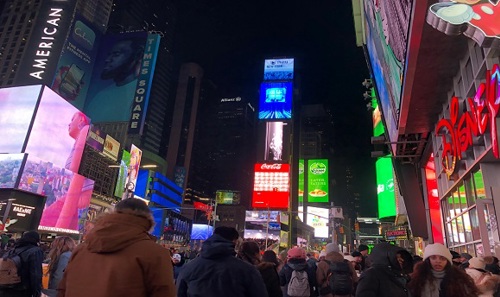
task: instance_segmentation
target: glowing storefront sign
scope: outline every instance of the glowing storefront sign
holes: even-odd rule
[[[500,74],[499,67],[496,63],[492,69],[486,71],[486,81],[480,84],[473,99],[467,97],[468,111],[459,114],[463,107],[459,102],[459,98],[455,96],[451,98],[450,107],[450,119],[443,118],[437,124],[435,132],[437,136],[441,136],[443,145],[441,160],[442,165],[449,177],[456,172],[458,161],[462,159],[462,155],[472,147],[473,143],[473,136],[483,136],[486,132],[489,125],[490,129],[491,139],[493,153],[496,158],[500,156],[499,152],[497,134],[497,122],[496,118],[499,112],[500,106],[500,100],[498,100],[498,87],[500,83],[499,78]]]

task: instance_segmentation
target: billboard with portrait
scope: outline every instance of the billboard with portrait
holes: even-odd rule
[[[259,132],[260,136],[259,139],[260,155],[258,159],[263,161],[288,162],[290,155],[290,147],[289,147],[291,131],[291,126],[289,123],[281,121],[274,121],[270,122],[266,121],[259,124]]]
[[[0,189],[0,212],[2,215],[2,221],[0,221],[0,231],[5,232],[21,232],[35,230],[38,228],[45,201],[45,197],[42,195],[37,195],[16,189]]]
[[[378,201],[378,214],[379,218],[391,217],[396,215],[396,196],[394,186],[394,179],[392,159],[389,156],[380,158],[375,162],[376,168],[377,191]]]
[[[16,188],[18,184],[18,178],[20,170],[24,161],[25,154],[0,154],[0,188]]]
[[[145,56],[145,48],[149,50],[148,35],[146,31],[115,34],[108,34],[103,37],[101,43],[96,59],[91,81],[91,85],[88,91],[84,110],[96,123],[101,122],[126,122],[130,121],[133,110],[136,111],[136,107],[133,107],[137,95],[142,98],[146,104],[150,82],[142,75],[151,74],[151,68],[155,61],[156,53],[147,53]],[[142,63],[144,58],[146,58],[148,69],[144,71]],[[140,108],[145,111],[146,106]]]
[[[266,82],[261,84],[260,91],[259,110],[258,119],[263,120],[269,120],[292,119],[292,107],[293,91],[291,82]]]
[[[86,218],[94,185],[94,181],[80,175],[55,164],[53,162],[44,160],[33,155],[29,154],[20,177],[19,189],[30,192],[47,196],[44,210],[40,222],[40,230],[71,233],[78,233],[83,232],[84,222]]]
[[[264,80],[279,81],[293,80],[294,72],[294,58],[290,59],[266,59],[264,63]]]
[[[289,200],[289,184],[290,168],[289,164],[269,163],[257,163],[254,167],[254,185],[252,199],[252,208],[260,208],[283,209],[288,208]]]
[[[86,96],[91,83],[91,79],[95,60],[99,47],[100,31],[94,27],[80,15],[76,13],[74,21],[63,48],[61,56],[57,65],[57,70],[51,88],[57,93],[80,110],[83,110]]]
[[[402,86],[408,39],[411,11],[414,0],[394,0],[380,1],[369,0],[364,1],[366,42],[371,70],[375,81],[375,85],[381,104],[381,108],[390,141],[397,142],[398,134],[398,125]]]
[[[307,166],[308,170],[307,175],[307,196],[308,202],[329,202],[329,176],[328,159],[313,159],[311,160],[307,160]]]
[[[117,197],[122,198],[124,193],[125,188],[128,176],[128,169],[130,162],[130,154],[127,150],[123,150],[122,157],[120,162],[118,175],[117,182],[116,182],[114,195]]]
[[[307,209],[307,224],[315,229],[314,237],[319,238],[329,238],[328,226],[329,216],[329,211],[327,208],[323,208],[308,206]]]
[[[77,109],[53,91],[47,87],[44,87],[33,124],[30,133],[25,152],[40,158],[45,161],[51,162],[56,166],[67,169],[73,172],[78,172],[90,124],[90,119]]]
[[[0,153],[21,153],[24,147],[31,123],[39,97],[42,86],[40,85],[35,85],[29,86],[4,88],[0,89],[0,140]]]

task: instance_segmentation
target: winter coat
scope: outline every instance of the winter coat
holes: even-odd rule
[[[480,293],[479,297],[493,297],[497,289],[500,279],[500,277],[492,274],[488,272],[472,268],[466,268],[465,271],[474,281],[475,285],[479,289]]]
[[[263,297],[268,296],[264,282],[261,275],[255,267],[235,257],[235,247],[234,243],[225,239],[219,235],[215,234],[203,243],[200,256],[186,263],[183,268],[177,279],[177,297],[218,297],[222,296],[241,297]]]
[[[343,255],[337,252],[331,252],[325,256],[325,261],[321,261],[317,263],[316,278],[318,286],[318,291],[321,292],[321,288],[329,287],[328,278],[328,272],[330,268],[330,263],[335,262],[341,262],[345,261]],[[352,266],[350,265],[353,283],[355,283],[359,280],[356,272]],[[326,297],[334,297],[330,292],[329,294],[321,295],[319,296]],[[335,297],[349,296],[351,295],[335,295]]]
[[[87,241],[76,248],[66,269],[58,289],[58,297],[108,297],[112,296],[157,297],[175,297],[175,286],[173,280],[173,270],[169,251],[157,244],[148,232],[153,225],[152,219],[148,219],[137,215],[125,213],[113,213],[101,217],[87,237]]]
[[[404,249],[387,243],[382,243],[375,246],[370,254],[371,266],[361,274],[356,291],[356,297],[409,297],[408,289],[406,287],[408,280],[407,276],[403,275],[399,264],[396,257],[397,252]]]
[[[282,297],[282,292],[280,286],[279,280],[279,276],[276,269],[276,264],[268,262],[263,262],[259,264],[258,263],[257,268],[261,274],[265,284],[269,297]]]
[[[302,271],[306,271],[308,275],[309,284],[310,288],[310,296],[317,296],[316,291],[316,279],[315,270],[308,265],[305,259],[290,258],[287,262],[283,267],[279,273],[280,283],[284,297],[288,297],[287,291],[288,289],[288,285],[290,281],[293,270]]]

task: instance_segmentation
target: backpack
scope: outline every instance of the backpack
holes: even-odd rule
[[[306,296],[310,296],[310,289],[308,275],[306,270],[301,271],[295,270],[293,270],[288,286],[287,291],[287,295],[290,296],[298,296],[302,297]]]
[[[22,266],[22,261],[20,256],[26,249],[16,253],[15,249],[12,249],[4,254],[0,260],[0,288],[10,288],[19,287],[21,284],[21,277],[20,277]]]
[[[352,294],[353,287],[353,283],[352,274],[350,267],[350,263],[344,261],[341,262],[334,262],[330,263],[330,267],[328,272],[327,279],[328,284],[333,295],[348,295]]]

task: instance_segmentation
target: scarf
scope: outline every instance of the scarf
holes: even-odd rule
[[[439,271],[431,270],[433,275],[433,281],[429,282],[427,282],[424,286],[421,296],[432,297],[440,297],[440,287],[441,283],[445,276],[445,271]]]

